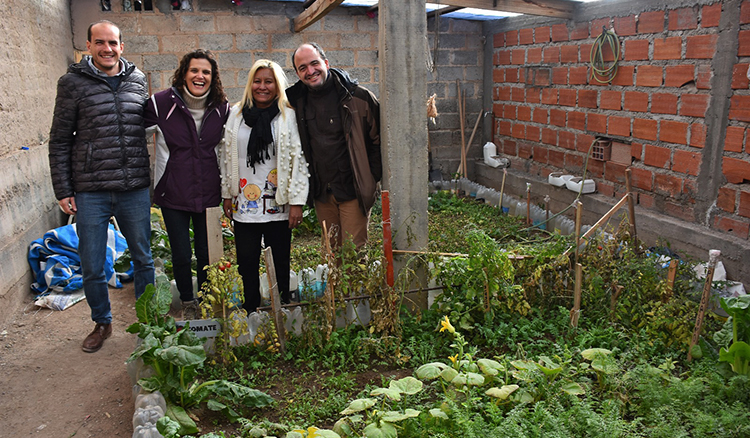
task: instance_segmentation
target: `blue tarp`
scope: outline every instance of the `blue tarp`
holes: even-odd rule
[[[28,258],[35,280],[31,285],[32,290],[41,296],[54,292],[59,293],[71,293],[83,287],[79,256],[77,250],[79,241],[76,231],[76,224],[71,224],[48,231],[42,238],[33,241],[30,245]],[[114,267],[115,261],[123,254],[127,246],[124,236],[110,224],[108,232],[107,250],[105,264],[105,274],[109,285],[118,288],[122,287],[121,280],[129,280],[132,276],[133,271],[132,262],[129,270],[124,273],[116,273]]]

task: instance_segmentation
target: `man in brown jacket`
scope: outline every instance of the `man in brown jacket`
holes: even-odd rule
[[[289,100],[295,109],[303,150],[310,166],[311,182],[308,204],[314,205],[319,222],[324,223],[331,238],[332,245],[337,248],[341,246],[344,238],[351,239],[359,250],[366,242],[369,213],[379,193],[378,183],[382,177],[379,125],[379,101],[370,91],[362,87],[343,70],[331,68],[322,48],[315,43],[306,43],[297,48],[293,55],[293,64],[300,81],[286,90]]]

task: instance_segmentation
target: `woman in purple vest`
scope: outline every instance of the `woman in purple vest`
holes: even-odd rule
[[[172,78],[172,87],[154,94],[147,102],[144,114],[145,126],[156,133],[154,189],[154,203],[160,206],[166,227],[172,252],[173,272],[183,306],[183,319],[190,320],[199,318],[198,305],[193,289],[192,276],[192,253],[190,237],[190,224],[192,220],[195,257],[197,261],[197,276],[199,288],[206,279],[205,267],[208,263],[208,248],[206,224],[206,208],[220,205],[221,199],[220,174],[218,160],[218,151],[223,135],[223,128],[229,113],[229,105],[221,83],[217,62],[212,53],[206,50],[198,49],[183,56]]]

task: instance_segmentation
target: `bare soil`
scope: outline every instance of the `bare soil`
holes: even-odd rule
[[[123,289],[110,288],[113,318],[113,334],[97,353],[84,353],[79,346],[95,325],[90,318],[90,309],[84,300],[62,312],[34,307],[30,293],[25,307],[18,309],[6,325],[0,328],[0,437],[23,437],[27,436],[60,438],[81,437],[129,437],[133,434],[132,421],[134,406],[131,381],[124,363],[135,348],[136,336],[125,331],[128,326],[136,321],[133,284],[128,282]]]

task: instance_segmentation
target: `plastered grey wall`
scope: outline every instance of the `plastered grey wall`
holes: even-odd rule
[[[3,0],[0,4],[0,33],[5,38],[0,48],[0,323],[5,322],[24,301],[30,298],[29,286],[31,278],[27,257],[28,246],[31,241],[42,236],[45,231],[59,225],[63,219],[57,208],[50,181],[47,154],[47,142],[53,109],[57,78],[64,73],[73,56],[68,0]]]

